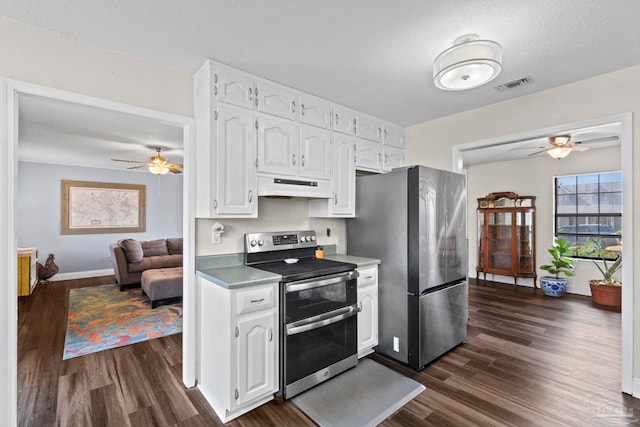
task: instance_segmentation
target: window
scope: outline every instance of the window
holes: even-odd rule
[[[555,178],[555,235],[564,238],[573,246],[574,252],[572,256],[590,258],[583,248],[584,243],[589,239],[600,239],[605,247],[619,245],[622,239],[622,172],[610,172],[597,174],[565,176]]]

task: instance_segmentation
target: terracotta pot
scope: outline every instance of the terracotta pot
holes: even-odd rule
[[[589,281],[592,297],[592,303],[614,307],[621,307],[621,286],[617,286],[600,284],[600,280],[591,280]]]

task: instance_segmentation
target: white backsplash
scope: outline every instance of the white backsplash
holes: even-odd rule
[[[346,247],[346,220],[342,218],[309,218],[308,213],[308,198],[275,199],[260,196],[258,208],[258,218],[238,219],[239,218],[229,219],[220,218],[214,219],[196,219],[196,256],[202,256],[244,252],[244,234],[252,232],[311,230],[316,230],[318,244],[323,245],[333,244],[337,246],[337,253],[345,253]],[[211,227],[216,221],[225,227],[220,244],[212,244]],[[331,235],[327,237],[327,229],[331,229]]]

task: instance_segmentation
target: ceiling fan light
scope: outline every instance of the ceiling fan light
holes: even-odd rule
[[[453,46],[440,54],[434,61],[433,72],[434,84],[439,88],[445,90],[464,90],[480,86],[489,82],[494,79],[501,73],[502,51],[501,45],[496,42],[488,40],[479,40],[477,35],[469,34],[456,39]]]
[[[561,159],[565,157],[572,151],[572,147],[566,147],[558,146],[547,150],[547,154],[553,158],[556,159]]]
[[[154,174],[159,175],[163,175],[169,172],[169,169],[167,168],[162,164],[153,164],[149,166],[149,171]]]
[[[552,144],[558,146],[567,145],[572,137],[569,135],[559,135],[555,136],[549,137],[551,145]]]

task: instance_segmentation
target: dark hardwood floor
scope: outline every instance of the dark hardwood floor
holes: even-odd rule
[[[540,290],[493,283],[477,284],[473,280],[470,289],[470,316],[467,341],[418,373],[377,354],[372,358],[426,385],[428,389],[384,422],[382,426],[553,426],[640,425],[640,401],[620,392],[620,313],[594,306],[588,297],[566,295],[561,298],[545,297]],[[186,390],[181,382],[181,334],[62,361],[69,288],[113,283],[113,277],[60,282],[38,286],[32,296],[19,298],[18,343],[18,426],[218,426],[222,424],[196,388]],[[315,425],[294,404],[271,402],[231,422],[229,426],[311,426]]]

